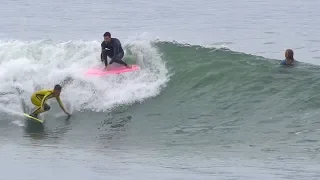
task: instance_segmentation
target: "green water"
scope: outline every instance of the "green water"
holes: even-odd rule
[[[134,50],[140,49],[144,56],[139,62],[144,69],[142,74],[128,74],[120,78],[110,78],[94,79],[72,74],[59,76],[60,82],[64,82],[65,91],[62,96],[73,110],[71,118],[66,120],[56,104],[52,104],[52,110],[45,116],[46,120],[43,126],[35,125],[7,112],[3,116],[1,123],[3,147],[2,153],[20,159],[31,158],[35,163],[32,168],[39,167],[40,157],[51,166],[49,154],[53,153],[62,158],[71,166],[74,171],[84,170],[81,161],[90,162],[90,156],[95,159],[89,166],[101,166],[103,175],[111,170],[100,162],[112,161],[119,169],[122,163],[134,163],[124,167],[136,171],[142,171],[137,164],[150,164],[150,172],[159,171],[165,173],[170,167],[182,173],[184,168],[212,172],[225,166],[244,168],[243,172],[247,167],[236,163],[252,164],[252,170],[261,175],[259,168],[279,167],[281,173],[286,174],[286,170],[281,168],[285,165],[299,163],[298,167],[315,167],[318,160],[317,134],[319,133],[318,112],[319,67],[299,62],[296,67],[283,67],[279,65],[280,61],[222,49],[209,48],[165,42],[154,42],[144,48],[136,44],[125,46],[128,61],[135,60]],[[2,106],[7,105],[18,112],[20,106],[16,98],[24,98],[28,103],[28,94],[31,94],[29,81],[14,73],[14,79],[7,77],[7,85],[3,86]],[[25,85],[25,92],[19,95],[13,89]],[[25,167],[15,161],[9,161],[9,167],[14,166]],[[117,96],[118,92],[122,93],[119,97],[122,102],[112,100],[113,95]],[[50,153],[43,156],[35,156],[30,154],[44,152]],[[96,97],[98,93],[105,93],[105,96]],[[136,79],[133,84],[127,85],[132,79]],[[75,150],[78,157],[74,159],[73,154]],[[77,48],[86,48],[84,43]],[[52,63],[41,62],[51,67]],[[85,173],[90,178],[93,172]],[[9,153],[8,149],[16,149]],[[39,49],[38,45],[32,48]],[[203,178],[208,177],[202,173]],[[46,77],[52,77],[51,73]],[[40,83],[40,87],[46,86]]]

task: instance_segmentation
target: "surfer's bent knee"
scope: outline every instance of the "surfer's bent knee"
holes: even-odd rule
[[[124,52],[122,52],[117,55],[117,59],[122,60],[124,56]]]

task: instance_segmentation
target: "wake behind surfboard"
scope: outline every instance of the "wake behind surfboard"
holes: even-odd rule
[[[100,76],[116,74],[121,74],[121,73],[137,71],[141,68],[140,67],[136,65],[131,65],[131,68],[123,67],[125,66],[117,67],[112,67],[107,71],[103,69],[105,68],[97,68],[89,69],[86,73],[86,75],[95,76]]]

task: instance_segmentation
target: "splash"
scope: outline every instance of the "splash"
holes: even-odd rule
[[[57,83],[63,84],[63,90],[61,94],[62,101],[72,104],[72,108],[75,110],[107,111],[118,105],[129,104],[137,102],[141,102],[148,98],[153,97],[158,95],[169,80],[169,76],[165,64],[156,48],[152,46],[150,42],[144,41],[133,41],[123,45],[125,49],[125,60],[130,63],[137,64],[142,67],[142,71],[117,76],[99,77],[86,77],[84,73],[89,67],[96,67],[101,65],[100,56],[100,42],[96,41],[82,41],[56,42],[48,40],[28,42],[16,41],[0,41],[0,73],[1,79],[0,94],[0,105],[13,110],[21,112],[20,98],[24,100],[28,106],[32,106],[30,101],[30,97],[34,91],[44,88],[51,89]]]

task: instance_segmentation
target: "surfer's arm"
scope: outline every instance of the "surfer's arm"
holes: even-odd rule
[[[117,59],[115,59],[117,54],[115,54],[116,52],[116,48],[114,48],[114,54],[109,63],[110,64],[111,64]]]
[[[64,106],[60,98],[61,97],[56,97],[58,103],[61,108],[66,114],[70,115],[66,110],[64,107]]]
[[[101,61],[104,61],[103,54],[104,49],[105,50],[104,42],[102,42],[101,45],[101,53],[100,58],[101,56]]]

